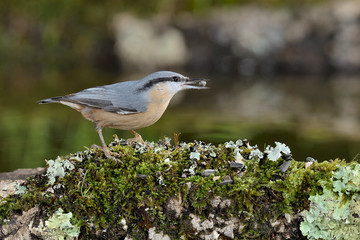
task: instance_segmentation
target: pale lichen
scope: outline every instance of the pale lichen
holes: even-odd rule
[[[233,148],[237,147],[237,144],[232,141],[225,142],[225,146],[224,144],[225,148]]]
[[[190,156],[189,158],[193,160],[200,160],[200,153],[196,152],[192,152],[191,151]]]
[[[332,176],[330,187],[328,182],[323,182],[323,186],[324,190],[322,194],[317,194],[308,198],[311,202],[310,209],[303,212],[304,220],[300,226],[302,233],[310,239],[357,239],[360,234],[360,218],[359,214],[360,208],[360,166],[358,163],[355,167],[349,166],[340,167]]]
[[[281,157],[282,153],[289,154],[291,153],[291,151],[289,147],[284,144],[279,142],[275,142],[276,145],[275,148],[270,146],[267,146],[264,152],[268,154],[268,159],[272,161],[276,161]]]
[[[39,235],[45,239],[54,240],[77,239],[80,233],[80,227],[73,225],[70,221],[73,216],[72,212],[67,213],[63,213],[63,211],[60,207],[44,224],[42,220],[37,227],[33,227],[33,222],[30,222],[29,228],[32,233]]]
[[[24,186],[17,184],[15,187],[15,194],[19,194],[20,195],[26,193],[27,189],[26,186]]]
[[[60,178],[64,177],[67,173],[66,171],[68,170],[70,171],[74,169],[76,167],[68,160],[60,158],[62,157],[57,157],[55,161],[53,160],[48,160],[47,163],[48,167],[46,172],[45,174],[48,178],[48,183],[52,185],[53,184],[55,183],[56,179],[56,177],[60,177]]]
[[[157,234],[156,229],[157,228],[153,227],[148,230],[148,239],[151,240],[171,240],[171,238],[169,236],[165,234],[161,231],[158,233]]]
[[[258,159],[264,158],[262,157],[264,156],[263,151],[262,153],[259,149],[256,149],[252,150],[249,156],[249,159],[253,160]]]

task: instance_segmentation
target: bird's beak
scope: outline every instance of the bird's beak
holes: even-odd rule
[[[188,89],[207,89],[206,85],[207,81],[209,81],[208,79],[198,78],[191,78],[193,79],[188,79],[184,84],[185,88]]]

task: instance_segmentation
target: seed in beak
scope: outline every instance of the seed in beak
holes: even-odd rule
[[[201,81],[197,84],[199,84],[199,86],[205,87],[206,85],[206,81]]]

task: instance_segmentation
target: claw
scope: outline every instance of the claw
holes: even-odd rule
[[[107,158],[112,160],[123,164],[123,162],[119,159],[118,159],[114,157],[118,157],[122,156],[120,154],[115,152],[111,152],[110,150],[107,146],[101,147],[95,144],[91,145],[91,148],[96,148],[103,151],[105,155]]]
[[[103,149],[102,147],[103,152],[105,153],[106,157],[112,160],[123,164],[123,162],[119,159],[115,158],[114,156],[118,157],[122,156],[120,154],[113,152],[110,151],[108,147],[104,147]]]
[[[132,138],[126,140],[128,144],[132,144],[137,142],[142,144],[146,144],[145,143],[140,134],[139,134],[133,130],[128,130],[133,134],[134,134],[134,136],[136,137]]]

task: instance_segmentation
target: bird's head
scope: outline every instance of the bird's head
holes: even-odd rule
[[[182,90],[189,89],[205,89],[208,87],[205,87],[207,79],[197,78],[190,78],[174,72],[168,71],[158,71],[160,72],[155,72],[149,75],[142,79],[143,83],[142,87],[138,90],[143,91],[148,91],[156,87],[165,91],[168,91],[168,93],[173,95]]]

